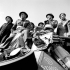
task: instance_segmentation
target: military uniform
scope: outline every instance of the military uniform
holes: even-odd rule
[[[13,25],[13,23],[5,23],[5,25],[4,23],[0,29],[0,43],[2,41],[3,42],[8,38],[11,32],[11,29]]]

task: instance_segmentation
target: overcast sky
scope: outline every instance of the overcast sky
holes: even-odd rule
[[[7,16],[11,16],[13,18],[14,22],[18,19],[19,19],[19,12],[24,11],[28,13],[29,17],[28,19],[33,22],[37,25],[38,23],[42,21],[42,23],[45,19],[46,21],[46,17],[45,17],[47,13],[53,13],[55,17],[54,19],[57,19],[59,22],[59,14],[64,12],[65,13],[67,14],[67,18],[70,19],[70,0],[0,0],[0,27],[4,22],[5,24],[5,17]]]

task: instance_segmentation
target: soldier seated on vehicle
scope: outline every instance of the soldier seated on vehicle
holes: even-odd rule
[[[11,31],[18,29],[20,25],[21,26],[25,29],[21,32],[24,34],[24,35],[19,38],[19,42],[21,43],[21,46],[24,46],[24,42],[26,41],[27,37],[27,31],[25,27],[23,26],[26,24],[30,23],[30,21],[28,19],[27,21],[28,15],[27,13],[22,11],[22,12],[19,13],[19,17],[22,19],[18,19],[12,29],[14,29]]]
[[[50,13],[46,15],[47,20],[44,21],[45,26],[47,24],[51,24],[54,29],[55,34],[56,33],[58,24],[58,21],[56,20],[54,20],[54,15],[51,13]]]
[[[69,20],[67,20],[66,15],[65,13],[61,13],[59,16],[59,17],[61,21],[59,24],[57,28],[57,35],[62,36],[64,36],[64,33],[68,32],[67,31],[67,24]]]
[[[7,18],[5,18],[7,22],[8,23],[3,24],[0,29],[0,42],[2,43],[6,42],[5,41],[9,36],[11,32],[11,29],[13,25],[13,21],[12,17],[8,16],[5,17]]]
[[[37,27],[36,25],[35,28],[35,32],[38,31],[42,30],[42,28],[43,30],[45,26],[43,22],[39,22]]]
[[[51,24],[55,30],[56,26],[57,28],[58,22],[57,20],[54,20],[54,15],[51,13],[50,13],[46,15],[47,20],[43,22],[46,24],[44,25],[48,24]]]
[[[39,22],[38,25],[39,27],[44,28],[45,26],[46,25],[42,22]]]
[[[68,37],[69,35],[69,25],[68,25],[70,22],[66,17],[66,14],[65,13],[61,13],[59,16],[59,17],[61,20],[61,21],[58,26],[57,29],[57,35],[65,37]],[[70,52],[69,47],[70,46],[66,46],[70,44],[66,42],[64,43],[63,43],[62,47],[69,52]]]
[[[22,12],[19,13],[19,15],[20,19],[17,20],[13,27],[13,30],[17,30],[15,29],[19,26],[23,26],[24,28],[24,24],[30,20],[27,20],[28,16],[28,14],[27,13],[22,11]]]

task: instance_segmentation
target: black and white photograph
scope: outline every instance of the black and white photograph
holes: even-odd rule
[[[21,70],[70,70],[70,0],[0,0],[0,69],[5,70],[3,69],[9,70],[11,69],[18,70],[16,69]]]

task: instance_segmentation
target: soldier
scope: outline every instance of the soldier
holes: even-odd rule
[[[30,21],[25,19],[29,18],[28,17],[28,14],[25,12],[21,12],[20,11],[19,16],[21,19],[18,19],[12,29],[15,30],[17,29],[15,28],[18,28],[20,26],[24,27],[24,24]]]
[[[61,21],[58,26],[57,29],[57,35],[62,36],[64,36],[64,33],[68,32],[67,31],[67,24],[68,20],[66,18],[66,14],[65,13],[61,13],[59,16],[59,17],[61,20]]]
[[[38,25],[39,27],[44,28],[44,26],[45,26],[43,22],[40,22]]]
[[[12,17],[8,16],[6,16],[5,21],[6,19],[7,23],[3,24],[0,29],[0,42],[3,43],[4,43],[4,42],[9,36],[11,32],[11,29],[13,25],[13,21]]]
[[[57,20],[54,20],[54,15],[50,13],[46,15],[47,20],[43,22],[46,24],[44,25],[49,24],[51,24],[55,30],[56,26],[57,28],[58,22]]]

